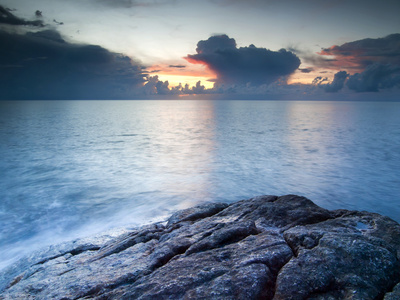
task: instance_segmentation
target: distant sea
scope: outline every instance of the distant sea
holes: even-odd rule
[[[32,250],[51,244],[98,233],[112,228],[129,227],[162,220],[175,211],[208,201],[232,202],[263,194],[283,195],[288,193],[303,195],[325,208],[374,211],[400,221],[400,102],[260,101],[170,101],[42,101],[0,102],[0,268]]]

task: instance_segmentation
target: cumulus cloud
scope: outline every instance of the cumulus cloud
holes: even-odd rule
[[[349,77],[347,82],[347,86],[352,90],[359,92],[378,92],[379,90],[387,88],[400,87],[400,66],[398,65],[382,64],[376,63],[369,66],[361,73],[357,73]]]
[[[172,93],[172,92],[169,87],[169,82],[167,81],[160,81],[157,75],[154,76],[150,76],[147,78],[147,82],[145,84],[142,89],[145,95],[167,95]]]
[[[291,74],[300,66],[300,59],[293,53],[284,49],[277,51],[272,51],[264,48],[260,48],[253,46],[237,48],[236,41],[226,35],[217,35],[205,40],[198,42],[196,50],[197,54],[187,56],[186,60],[192,63],[202,64],[208,66],[217,76],[217,83],[222,84],[249,85],[258,86],[264,84],[270,84]]]
[[[160,80],[157,75],[153,76],[149,76],[142,90],[145,95],[193,95],[208,94],[212,94],[216,93],[215,89],[208,89],[198,81],[195,86],[190,87],[187,83],[185,86],[180,85],[173,87],[169,87],[169,82]]]
[[[57,31],[51,30],[36,32],[29,32],[25,34],[17,34],[0,31],[0,44],[8,46],[0,48],[0,99],[104,99],[129,98],[144,81],[140,66],[136,64],[128,57],[115,53],[110,52],[100,46],[75,44],[66,42]]]
[[[323,87],[325,91],[329,93],[333,93],[337,92],[342,89],[346,80],[349,75],[346,71],[338,71],[334,76],[333,82],[325,84]]]

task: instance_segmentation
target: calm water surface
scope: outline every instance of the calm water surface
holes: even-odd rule
[[[114,227],[133,226],[163,219],[174,211],[207,201],[231,202],[262,194],[281,195],[291,193],[303,195],[327,209],[344,208],[379,212],[400,222],[400,103],[380,102],[314,102],[268,101],[62,101],[38,102],[0,102],[0,269],[18,256],[42,246],[100,232]]]

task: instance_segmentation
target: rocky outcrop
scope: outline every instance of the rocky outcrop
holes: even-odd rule
[[[1,299],[387,299],[400,299],[400,225],[391,219],[373,213],[343,210],[329,211],[318,206],[306,198],[292,195],[282,196],[262,196],[229,204],[207,204],[177,212],[164,224],[149,225],[113,238],[107,237],[90,241],[82,240],[50,248],[22,260],[1,274],[0,281]]]

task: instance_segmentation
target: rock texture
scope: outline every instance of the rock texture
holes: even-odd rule
[[[400,299],[400,225],[391,219],[373,213],[343,210],[329,211],[318,206],[306,198],[292,195],[282,196],[262,196],[237,202],[230,205],[221,203],[207,204],[177,212],[164,224],[149,225],[113,238],[96,239],[92,241],[82,240],[47,249],[21,261],[2,273],[0,279],[1,299],[324,299]]]

